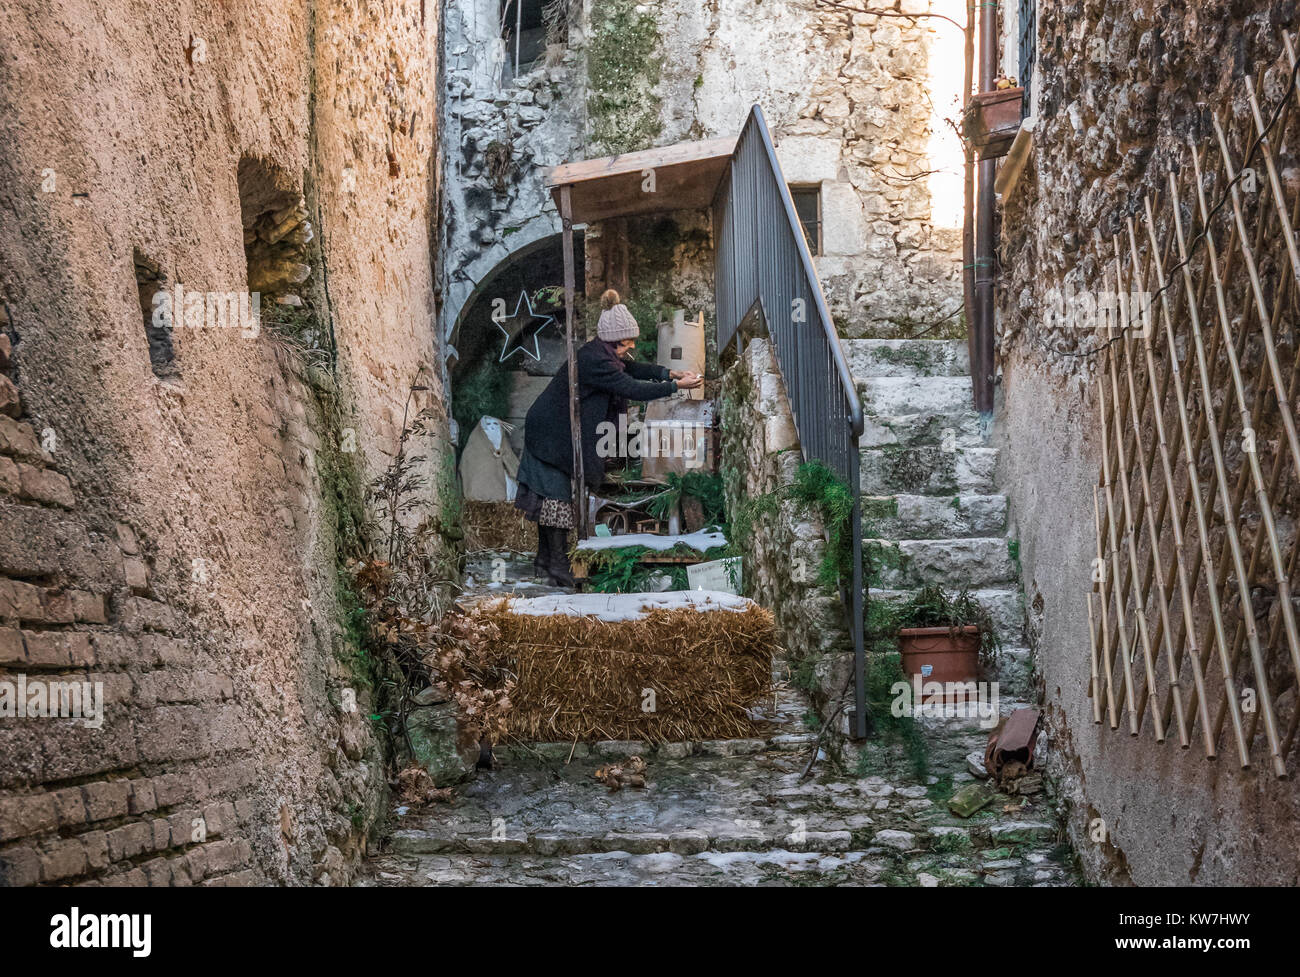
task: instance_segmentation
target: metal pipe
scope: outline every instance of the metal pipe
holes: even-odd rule
[[[992,158],[979,161],[975,259],[975,357],[971,365],[975,404],[983,422],[987,423],[993,411],[994,361],[993,327],[994,321],[994,289],[993,260],[995,245],[994,219],[996,163]],[[994,90],[996,70],[996,46],[998,26],[998,0],[983,0],[981,5],[979,87],[984,92]]]

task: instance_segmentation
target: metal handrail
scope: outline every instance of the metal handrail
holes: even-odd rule
[[[851,520],[853,578],[845,602],[849,609],[855,657],[855,736],[866,736],[862,558],[859,445],[864,425],[861,402],[813,266],[812,258],[760,106],[754,105],[742,130],[713,205],[718,343],[721,350],[737,335],[741,322],[757,308],[761,312],[782,372],[804,460],[820,460],[846,482],[854,499]]]

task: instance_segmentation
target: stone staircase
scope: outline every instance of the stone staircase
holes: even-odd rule
[[[864,406],[865,428],[861,443],[861,481],[864,539],[878,572],[870,583],[872,598],[897,600],[931,583],[953,590],[965,587],[989,610],[1002,644],[996,678],[1003,696],[1022,698],[1029,696],[1031,655],[1024,645],[1024,610],[1015,540],[1008,536],[1008,503],[996,487],[997,448],[990,447],[973,404],[967,347],[963,340],[844,340],[843,346]]]
[[[527,885],[782,886],[786,885],[1005,886],[1060,886],[1077,884],[1068,846],[1060,844],[1054,816],[1045,797],[1013,797],[995,792],[988,806],[970,818],[955,817],[946,804],[953,791],[975,780],[964,756],[981,749],[986,732],[973,722],[944,721],[944,748],[931,753],[935,774],[921,776],[911,769],[901,745],[876,742],[856,769],[837,769],[824,758],[807,778],[802,775],[817,738],[803,722],[809,705],[786,685],[754,712],[761,729],[755,738],[652,745],[644,742],[544,743],[499,747],[496,767],[458,788],[450,802],[417,809],[397,804],[379,852],[369,858],[356,884],[364,886]],[[601,764],[626,762],[632,754],[646,759],[645,787],[610,791],[593,776]]]

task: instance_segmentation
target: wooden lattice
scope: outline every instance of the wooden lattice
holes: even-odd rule
[[[1097,240],[1105,257],[1105,288],[1117,297],[1115,315],[1106,321],[1097,379],[1102,461],[1093,514],[1097,536],[1093,591],[1088,594],[1093,719],[1136,736],[1148,727],[1159,742],[1175,737],[1184,749],[1197,742],[1209,759],[1223,746],[1245,768],[1266,758],[1276,776],[1285,778],[1300,719],[1300,639],[1294,595],[1300,503],[1300,444],[1294,419],[1300,350],[1295,331],[1300,314],[1300,261],[1295,232],[1300,223],[1300,134],[1292,124],[1299,99],[1294,45],[1284,37],[1287,88],[1269,106],[1249,76],[1239,92],[1251,109],[1234,128],[1212,119],[1213,137],[1189,145],[1184,163],[1110,241]]]

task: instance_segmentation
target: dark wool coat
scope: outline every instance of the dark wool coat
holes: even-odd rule
[[[625,411],[629,400],[646,401],[669,396],[676,388],[666,367],[620,360],[604,340],[594,339],[577,349],[576,359],[579,382],[579,406],[582,434],[584,480],[594,489],[603,480],[604,460],[597,455],[598,424],[616,418],[618,412]],[[572,450],[568,392],[568,368],[566,362],[528,411],[525,428],[525,446],[537,458],[572,476]]]

